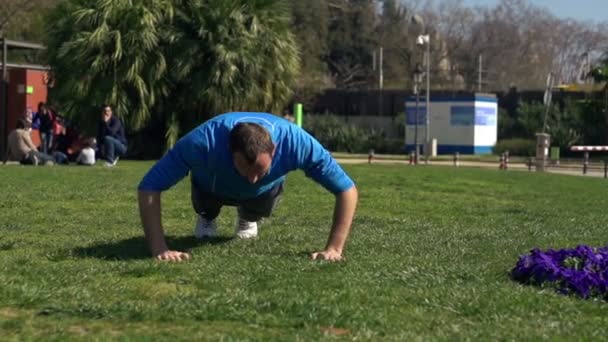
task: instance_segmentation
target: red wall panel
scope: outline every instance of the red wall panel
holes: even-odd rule
[[[17,69],[12,69],[8,71],[8,99],[7,97],[8,114],[7,133],[15,129],[17,121],[28,106],[32,108],[35,113],[38,109],[38,102],[47,102],[47,97],[48,91],[45,79],[46,72],[37,70]]]

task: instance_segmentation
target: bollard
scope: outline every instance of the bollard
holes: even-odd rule
[[[459,152],[455,152],[454,155],[453,159],[454,167],[459,167]]]
[[[608,159],[606,160],[604,160],[604,177],[605,179],[608,178]]]
[[[504,168],[504,170],[507,170],[508,169],[509,159],[509,151],[507,151],[509,150],[505,151]]]
[[[500,156],[499,163],[499,170],[503,170],[505,167],[505,155],[503,152]]]
[[[374,149],[370,149],[368,156],[368,164],[372,164],[372,160],[374,156]]]
[[[530,158],[529,157],[527,163],[528,169],[528,171],[532,171],[532,159]]]
[[[414,152],[412,152],[414,151],[410,152],[409,159],[409,164],[412,165],[414,164]]]
[[[587,174],[589,163],[589,152],[585,152],[584,154],[583,169],[583,173],[584,175]]]

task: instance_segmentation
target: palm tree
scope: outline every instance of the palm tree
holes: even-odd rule
[[[177,8],[173,28],[171,49],[167,52],[171,62],[170,69],[175,81],[176,92],[180,94],[172,109],[172,123],[187,128],[197,125],[204,119],[224,112],[241,110],[279,112],[289,101],[299,68],[298,52],[290,27],[289,7],[284,0],[183,0]],[[173,125],[167,136],[169,142],[175,141],[178,130]]]
[[[289,12],[285,0],[65,0],[49,15],[50,29],[46,43],[57,86],[54,94],[71,113],[81,120],[90,114],[90,105],[108,103],[116,106],[116,112],[125,119],[131,129],[139,129],[153,118],[163,121],[166,127],[167,145],[171,146],[183,131],[216,114],[233,110],[279,111],[289,100],[299,65],[297,48],[289,27]]]
[[[49,61],[57,81],[57,95],[65,106],[74,113],[81,113],[80,118],[91,114],[89,109],[91,105],[112,104],[115,108],[115,112],[126,119],[130,127],[138,130],[150,117],[151,109],[158,101],[169,93],[167,78],[167,62],[160,47],[164,31],[173,14],[172,2],[167,0],[114,1],[111,0],[75,0],[63,2],[49,17],[50,22],[47,43],[49,51]]]

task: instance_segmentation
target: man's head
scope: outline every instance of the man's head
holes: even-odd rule
[[[22,118],[21,118],[17,120],[16,124],[16,128],[19,129],[25,129],[31,127],[31,121],[29,122],[26,120]]]
[[[255,183],[264,177],[269,171],[275,151],[275,147],[268,131],[258,124],[252,123],[239,123],[231,130],[229,146],[233,158],[234,164],[239,174],[248,179],[251,184]]]
[[[28,106],[23,113],[22,118],[23,120],[28,121],[31,125],[31,123],[33,119],[33,113],[32,108]]]
[[[112,108],[110,105],[103,104],[105,105],[102,105],[102,117],[103,121],[108,122],[112,116],[113,113]]]

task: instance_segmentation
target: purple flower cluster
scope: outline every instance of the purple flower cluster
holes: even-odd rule
[[[596,297],[608,298],[608,247],[597,248],[581,245],[573,249],[562,249],[557,251],[550,249],[545,251],[535,248],[529,254],[521,256],[511,274],[513,279],[525,284],[537,285],[543,287],[553,287],[559,292],[565,294],[577,294],[583,298]]]

